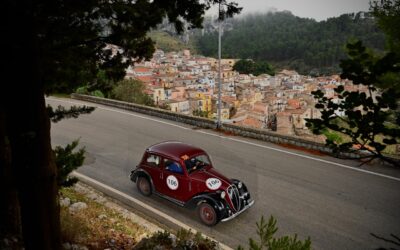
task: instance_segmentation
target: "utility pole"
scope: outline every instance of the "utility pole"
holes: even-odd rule
[[[218,10],[219,10],[218,17],[218,96],[217,119],[217,129],[221,128],[222,125],[221,120],[221,104],[222,106],[221,97],[221,34],[222,24],[221,9],[221,3],[219,3]]]

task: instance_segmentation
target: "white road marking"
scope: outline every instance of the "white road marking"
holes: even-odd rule
[[[353,167],[346,165],[318,158],[305,155],[292,152],[276,148],[255,143],[239,139],[224,136],[204,131],[198,130],[192,130],[195,132],[204,134],[220,138],[242,143],[275,151],[303,158],[325,163],[352,170],[364,173],[381,177],[397,181],[400,181],[400,178],[395,177],[370,171]],[[168,125],[176,127],[187,130],[191,130],[189,128],[168,122],[156,119],[119,110],[97,106],[96,107],[103,110],[111,111],[127,115],[141,118]],[[81,103],[70,101],[62,100],[54,98],[47,98],[45,99],[73,104],[79,104]]]
[[[197,230],[168,215],[163,212],[158,210],[139,200],[131,196],[111,187],[100,182],[87,176],[82,174],[75,171],[74,172],[73,170],[72,175],[78,178],[78,179],[85,180],[101,187],[132,202],[133,202],[145,209],[152,212],[165,219],[186,230],[191,230],[195,235],[197,232]],[[234,250],[233,249],[226,245],[202,233],[203,236],[212,240],[216,242],[220,245],[222,249],[230,250]]]

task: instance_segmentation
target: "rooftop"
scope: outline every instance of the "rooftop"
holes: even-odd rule
[[[152,152],[161,154],[177,160],[182,159],[180,158],[186,155],[190,158],[195,155],[206,153],[201,149],[192,145],[176,141],[165,141],[167,142],[163,142],[150,146],[147,150],[148,152]]]

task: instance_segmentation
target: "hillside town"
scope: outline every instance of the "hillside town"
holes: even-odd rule
[[[343,84],[346,90],[361,90],[359,86],[353,85],[350,81],[341,79],[339,75],[334,75],[327,77],[314,77],[299,75],[296,71],[284,70],[278,72],[273,76],[265,74],[257,76],[240,74],[232,69],[237,59],[221,59],[221,98],[222,102],[221,115],[221,120],[226,123],[233,123],[237,125],[270,130],[283,134],[306,137],[312,135],[306,126],[306,118],[320,118],[321,114],[315,107],[315,101],[311,92],[318,89],[322,90],[327,98],[337,98],[333,88]],[[136,79],[142,81],[146,87],[146,93],[153,99],[155,107],[161,107],[176,112],[216,119],[217,115],[218,87],[218,59],[201,56],[192,56],[189,50],[165,53],[161,50],[157,50],[150,61],[145,61],[128,68],[126,72],[125,79]]]

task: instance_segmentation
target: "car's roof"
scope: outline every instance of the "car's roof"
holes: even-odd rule
[[[180,159],[186,155],[187,157],[191,158],[192,156],[200,154],[205,153],[205,151],[197,147],[184,143],[176,141],[165,141],[167,142],[163,142],[150,146],[146,151],[151,152],[165,155],[166,156],[176,159]]]

